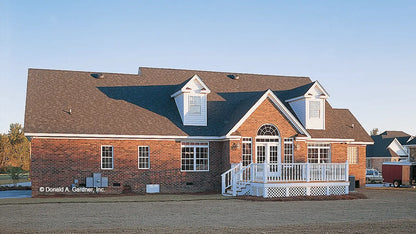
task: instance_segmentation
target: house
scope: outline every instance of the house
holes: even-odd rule
[[[172,69],[150,68],[139,68],[139,74],[96,73],[76,71],[29,69],[25,118],[25,132],[31,139],[31,172],[33,196],[55,194],[73,188],[77,190],[84,187],[101,187],[100,193],[117,194],[127,190],[138,193],[150,192],[173,193],[217,192],[273,196],[340,194],[348,193],[348,175],[354,175],[358,183],[365,183],[365,164],[366,146],[373,141],[348,109],[335,109],[328,102],[329,94],[319,82],[306,77],[297,77]]]
[[[411,162],[416,162],[416,139],[415,137],[411,137],[403,146],[405,147],[407,152],[408,152],[409,157],[408,161]]]
[[[410,135],[402,131],[386,131],[378,135],[374,135],[370,137],[374,140],[374,145],[367,145],[366,155],[367,161],[367,168],[372,168],[381,171],[383,162],[396,162],[406,160],[408,160],[408,155],[409,151],[405,145],[409,143],[409,147],[411,147],[413,137]]]

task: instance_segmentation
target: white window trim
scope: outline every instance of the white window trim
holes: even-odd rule
[[[150,169],[150,147],[148,146],[138,146],[138,169],[141,170],[146,170]],[[147,150],[148,156],[147,154],[148,163],[146,168],[141,168],[140,165],[140,148],[147,148]]]
[[[284,163],[287,163],[285,162],[286,160],[286,145],[290,145],[292,147],[291,150],[292,152],[290,156],[291,157],[291,161],[293,161],[290,163],[294,163],[294,149],[295,151],[294,142],[294,138],[284,138],[283,141],[283,154],[284,152],[283,159]]]
[[[250,156],[251,160],[250,163],[246,164],[249,165],[251,163],[253,163],[253,142],[252,137],[242,137],[242,148],[241,146],[242,152],[242,159],[241,157],[242,161],[242,162],[244,166],[244,156],[243,145],[246,144],[250,144]]]
[[[209,149],[209,142],[186,142],[187,143],[191,143],[188,145],[184,145],[185,142],[182,142],[181,143],[181,153],[180,151],[181,158],[180,156],[181,162],[181,172],[208,172],[209,170]],[[189,148],[193,148],[194,152],[193,162],[194,168],[193,170],[183,170],[182,167],[182,148],[185,148],[183,147]],[[207,163],[208,169],[206,170],[196,170],[196,148],[207,148],[207,159],[208,165]],[[208,145],[192,145],[196,143],[201,143],[206,144]]]
[[[320,145],[329,145],[328,157],[328,162],[326,163],[331,163],[332,161],[332,147],[330,143],[320,142],[318,143],[307,143],[307,161],[309,164],[309,154],[308,149],[311,148],[315,149],[319,149],[318,158],[318,163],[320,163],[321,159],[320,154],[321,156],[321,149],[328,149],[328,147],[324,146],[319,146]],[[312,145],[311,147],[309,146]],[[314,144],[315,146],[313,146]],[[315,145],[319,145],[317,146]]]
[[[101,145],[101,170],[113,170],[114,168],[114,146],[112,145]],[[103,147],[111,147],[112,151],[112,167],[110,168],[103,168]]]
[[[198,116],[202,114],[202,105],[203,99],[201,95],[190,94],[188,97],[188,114],[192,115],[196,115]],[[198,98],[199,100],[199,105],[193,104],[191,105],[191,99],[193,99],[194,98]],[[191,112],[191,106],[195,106],[199,106],[199,112]]]

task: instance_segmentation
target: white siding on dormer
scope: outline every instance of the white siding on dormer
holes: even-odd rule
[[[289,103],[291,107],[294,111],[297,117],[304,127],[306,126],[306,108],[305,99],[299,99],[301,100],[294,101]]]
[[[174,98],[179,112],[183,123],[184,119],[184,95],[183,93],[179,95]]]
[[[199,126],[207,126],[207,95],[205,94],[200,94],[193,92],[189,92],[191,93],[185,93],[184,96],[184,116],[183,121],[184,125]],[[191,114],[189,111],[189,96],[192,96],[200,96],[201,98],[201,113],[199,114]]]

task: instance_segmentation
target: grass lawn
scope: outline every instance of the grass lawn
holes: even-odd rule
[[[13,181],[9,175],[5,174],[0,174],[0,185],[7,184],[13,184]],[[29,180],[29,174],[28,172],[23,174],[22,173],[20,180],[19,178],[18,183],[23,182],[28,182]]]

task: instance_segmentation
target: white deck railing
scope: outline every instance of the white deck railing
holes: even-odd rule
[[[305,182],[346,181],[348,181],[348,162],[344,163],[324,163],[320,164],[314,163],[260,163],[252,163],[244,167],[240,164],[238,164],[226,172],[222,174],[222,192],[225,193],[230,187],[234,192],[240,187],[244,186],[250,182],[259,183]]]
[[[251,164],[253,177],[252,178],[252,182],[261,182],[265,183],[272,182],[301,182],[324,181],[348,181],[348,163],[326,163],[322,164],[308,163],[292,163],[270,164],[256,164]]]

